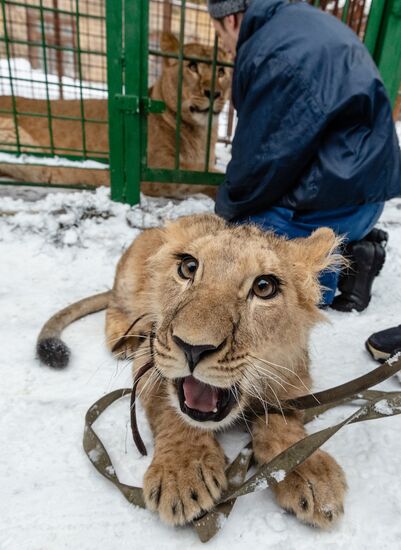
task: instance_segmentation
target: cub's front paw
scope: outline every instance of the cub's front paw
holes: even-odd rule
[[[316,451],[312,456],[276,486],[275,491],[279,504],[288,511],[295,514],[300,520],[312,525],[324,528],[328,527],[340,517],[344,510],[344,499],[346,488],[345,476],[342,469],[331,456],[322,451]]]
[[[182,525],[189,522],[206,511],[210,510],[226,488],[227,484],[225,472],[225,463],[224,454],[221,449],[206,451],[201,447],[197,450],[192,447],[186,452],[179,452],[173,449],[156,455],[145,475],[143,489],[146,504],[148,509],[158,512],[162,520],[172,525]]]

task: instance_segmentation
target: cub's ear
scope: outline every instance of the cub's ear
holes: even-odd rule
[[[316,305],[320,303],[323,289],[319,282],[319,273],[325,270],[338,270],[342,267],[347,265],[346,260],[338,252],[342,239],[337,236],[331,229],[323,227],[318,229],[312,233],[310,237],[291,240],[286,243],[290,247],[291,261],[296,274],[295,284],[298,291],[300,303],[309,308],[312,305]]]
[[[309,237],[294,239],[287,242],[291,249],[293,259],[295,264],[300,264],[309,273],[316,276],[320,272],[324,270],[336,270],[346,265],[346,260],[338,252],[343,239],[337,236],[331,228],[323,227],[314,231]]]
[[[160,41],[160,46],[163,53],[178,53],[179,51],[179,42],[175,35],[169,32],[165,31],[164,30],[161,34]]]

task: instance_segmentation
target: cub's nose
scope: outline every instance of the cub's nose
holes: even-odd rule
[[[204,92],[205,96],[208,98],[212,97],[211,96],[211,90],[205,89]],[[214,94],[214,100],[219,98],[221,96],[221,92],[219,91],[215,91]]]
[[[220,348],[213,345],[206,344],[202,345],[192,345],[184,341],[180,338],[174,335],[172,336],[173,340],[182,351],[183,351],[188,363],[189,368],[192,374],[200,360],[214,352]]]

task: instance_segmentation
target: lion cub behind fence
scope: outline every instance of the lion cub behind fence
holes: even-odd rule
[[[21,151],[28,153],[49,153],[49,147],[54,146],[55,154],[63,156],[70,150],[82,150],[84,141],[88,156],[96,156],[96,151],[106,154],[108,150],[108,111],[107,100],[97,99],[71,100],[53,100],[49,103],[45,100],[16,97],[16,108],[18,113],[31,113],[42,116],[18,114],[18,141],[22,144]],[[214,98],[210,99],[213,76],[212,64],[184,60],[182,76],[182,97],[179,164],[182,170],[205,170],[209,112],[210,104],[213,109],[211,133],[209,170],[215,171],[215,149],[217,138],[219,116],[228,97],[231,81],[231,69],[217,65],[215,77]],[[154,168],[174,168],[176,152],[176,124],[179,64],[176,58],[164,58],[162,73],[149,91],[150,99],[163,101],[166,105],[165,113],[148,115],[148,164]],[[98,185],[109,185],[109,171],[88,169],[1,163],[0,175],[27,182]],[[213,187],[143,183],[142,191],[148,194],[174,196],[203,191],[214,197]],[[6,143],[15,144],[17,139],[13,117],[8,114],[0,113],[0,140],[3,144],[1,149],[8,149]],[[195,43],[184,45],[184,56],[211,59],[214,49]],[[161,49],[163,53],[179,53],[179,42],[171,33],[163,33],[161,37]],[[4,95],[0,100],[0,110],[13,111],[13,99]],[[219,49],[218,58],[222,61],[228,61],[223,51]],[[82,108],[86,120],[84,133],[81,122]],[[53,118],[50,123],[47,117],[49,107]],[[90,122],[100,120],[105,123]],[[52,138],[49,129],[49,124],[52,130]],[[68,120],[71,116],[77,120]],[[10,151],[16,148],[9,146]]]
[[[330,229],[321,228],[305,239],[286,240],[252,226],[230,226],[214,215],[199,215],[182,218],[161,228],[146,230],[132,243],[119,262],[112,291],[86,299],[65,309],[46,323],[38,339],[38,354],[43,361],[55,367],[66,366],[70,351],[60,339],[61,330],[69,323],[85,314],[107,307],[106,332],[108,346],[115,355],[133,359],[133,373],[151,360],[155,365],[140,382],[140,394],[155,440],[153,460],[144,478],[144,493],[147,507],[157,512],[164,521],[173,524],[183,524],[212,508],[226,487],[225,462],[224,453],[215,436],[216,432],[246,417],[252,433],[254,454],[259,463],[266,463],[305,435],[301,412],[286,416],[267,412],[252,419],[251,411],[269,405],[280,408],[280,402],[308,392],[311,384],[309,369],[308,342],[311,328],[323,317],[318,307],[321,295],[318,276],[321,271],[335,267],[341,260],[335,253],[339,241]],[[274,488],[278,502],[301,520],[325,528],[341,515],[346,485],[342,469],[330,455],[319,450]]]

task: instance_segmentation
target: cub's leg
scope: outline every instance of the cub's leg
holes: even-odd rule
[[[154,458],[145,475],[143,488],[146,505],[151,510],[159,513],[162,520],[170,524],[181,525],[191,521],[205,511],[211,509],[227,485],[225,470],[225,458],[223,450],[210,432],[189,426],[170,405],[165,389],[156,383],[154,389],[148,392],[145,387],[141,397],[155,438]]]
[[[342,469],[332,457],[325,452],[318,450],[309,458],[273,488],[279,504],[285,509],[293,513],[301,520],[309,524],[321,527],[327,527],[343,513],[343,506],[346,487],[345,477]],[[253,446],[256,459],[260,464],[267,463],[284,450],[303,438],[306,434],[302,423],[299,417],[288,417],[284,418],[278,414],[269,414],[267,426],[265,419],[258,419],[255,423],[253,429]]]

